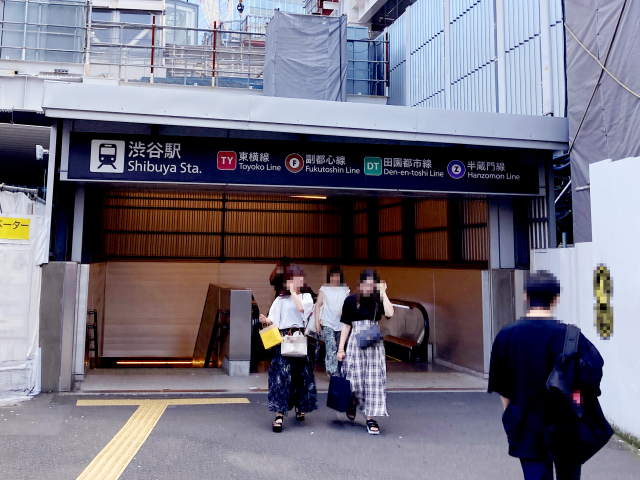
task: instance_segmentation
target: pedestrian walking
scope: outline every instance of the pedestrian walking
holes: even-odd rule
[[[275,291],[275,298],[279,298],[278,297],[284,289],[285,286],[284,281],[284,272],[287,267],[292,263],[289,257],[282,257],[282,259],[277,262],[276,266],[270,276],[269,280],[270,284],[274,287]]]
[[[557,480],[579,480],[581,473],[581,464],[610,439],[610,429],[596,399],[600,394],[603,361],[595,346],[586,339],[576,327],[561,323],[553,317],[561,289],[559,281],[550,272],[538,272],[531,275],[524,290],[529,312],[525,317],[503,328],[496,337],[491,354],[488,391],[500,393],[504,409],[502,420],[509,446],[509,454],[520,459],[525,480],[553,480],[553,468],[555,463]],[[565,378],[560,382],[564,391],[559,395],[549,386],[559,383],[551,373],[561,371],[566,365],[571,365]],[[587,429],[583,428],[585,420],[589,423]],[[573,413],[579,410],[582,418]]]
[[[387,284],[380,280],[375,271],[366,269],[360,276],[358,292],[347,297],[344,302],[341,320],[343,324],[337,356],[338,361],[344,361],[343,369],[346,379],[350,381],[353,397],[346,416],[351,420],[355,419],[357,406],[361,409],[366,417],[367,432],[376,435],[380,433],[379,426],[373,417],[388,416],[386,404],[386,364],[384,344],[380,336],[378,324],[383,314],[387,317],[393,316],[394,309],[386,294]]]
[[[321,287],[318,296],[315,308],[315,315],[316,331],[322,334],[325,345],[325,365],[326,371],[329,376],[333,376],[338,375],[338,362],[337,358],[338,346],[343,326],[341,322],[342,310],[345,300],[350,292],[349,288],[344,284],[343,273],[339,266],[334,266],[329,270],[327,284]]]
[[[281,345],[277,345],[270,366],[268,376],[269,390],[268,394],[269,410],[277,414],[273,424],[273,432],[282,432],[284,414],[295,407],[297,421],[303,421],[306,413],[317,409],[317,397],[316,386],[313,371],[308,356],[300,357],[282,356]],[[260,314],[260,322],[264,325],[275,324],[283,336],[295,331],[304,332],[305,322],[313,311],[313,301],[311,295],[300,291],[304,286],[304,274],[298,265],[289,265],[283,271],[284,289],[271,305],[268,317]]]

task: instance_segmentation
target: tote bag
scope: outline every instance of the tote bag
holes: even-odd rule
[[[327,400],[327,406],[339,412],[346,413],[351,400],[351,392],[350,381],[343,377],[341,376],[331,376],[330,381]]]
[[[269,349],[283,342],[279,329],[273,324],[260,330],[260,335],[265,349]]]
[[[307,339],[298,329],[294,332],[290,329],[289,333],[283,339],[281,347],[281,355],[285,357],[307,357]]]

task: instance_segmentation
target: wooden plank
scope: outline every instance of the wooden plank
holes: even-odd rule
[[[267,314],[275,293],[268,279],[276,264],[266,263],[151,262],[108,262],[106,266],[105,321],[104,345],[106,356],[140,356],[140,351],[149,356],[174,357],[191,357],[197,336],[209,283],[235,286],[251,289],[261,312]],[[326,265],[302,265],[309,285],[317,292],[326,279]]]

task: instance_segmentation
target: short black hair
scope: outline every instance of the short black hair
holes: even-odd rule
[[[329,269],[327,277],[327,283],[331,283],[331,277],[335,274],[339,274],[340,276],[340,283],[343,284],[344,282],[344,277],[343,272],[340,266],[334,266]]]
[[[561,285],[557,278],[548,271],[545,270],[532,273],[527,280],[525,290],[530,308],[544,308],[548,309],[561,293]]]
[[[360,283],[364,283],[365,282],[369,279],[373,279],[374,283],[378,283],[380,282],[380,278],[375,270],[369,269],[367,269],[362,272],[360,276]]]

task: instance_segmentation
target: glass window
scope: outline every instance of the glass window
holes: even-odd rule
[[[82,62],[85,33],[85,4],[70,4],[64,5],[33,2],[28,3],[18,0],[3,1],[3,17],[5,21],[18,23],[4,26],[0,32],[0,57],[7,59],[21,59],[41,61],[73,62],[77,63]],[[28,24],[25,29],[25,15]]]

